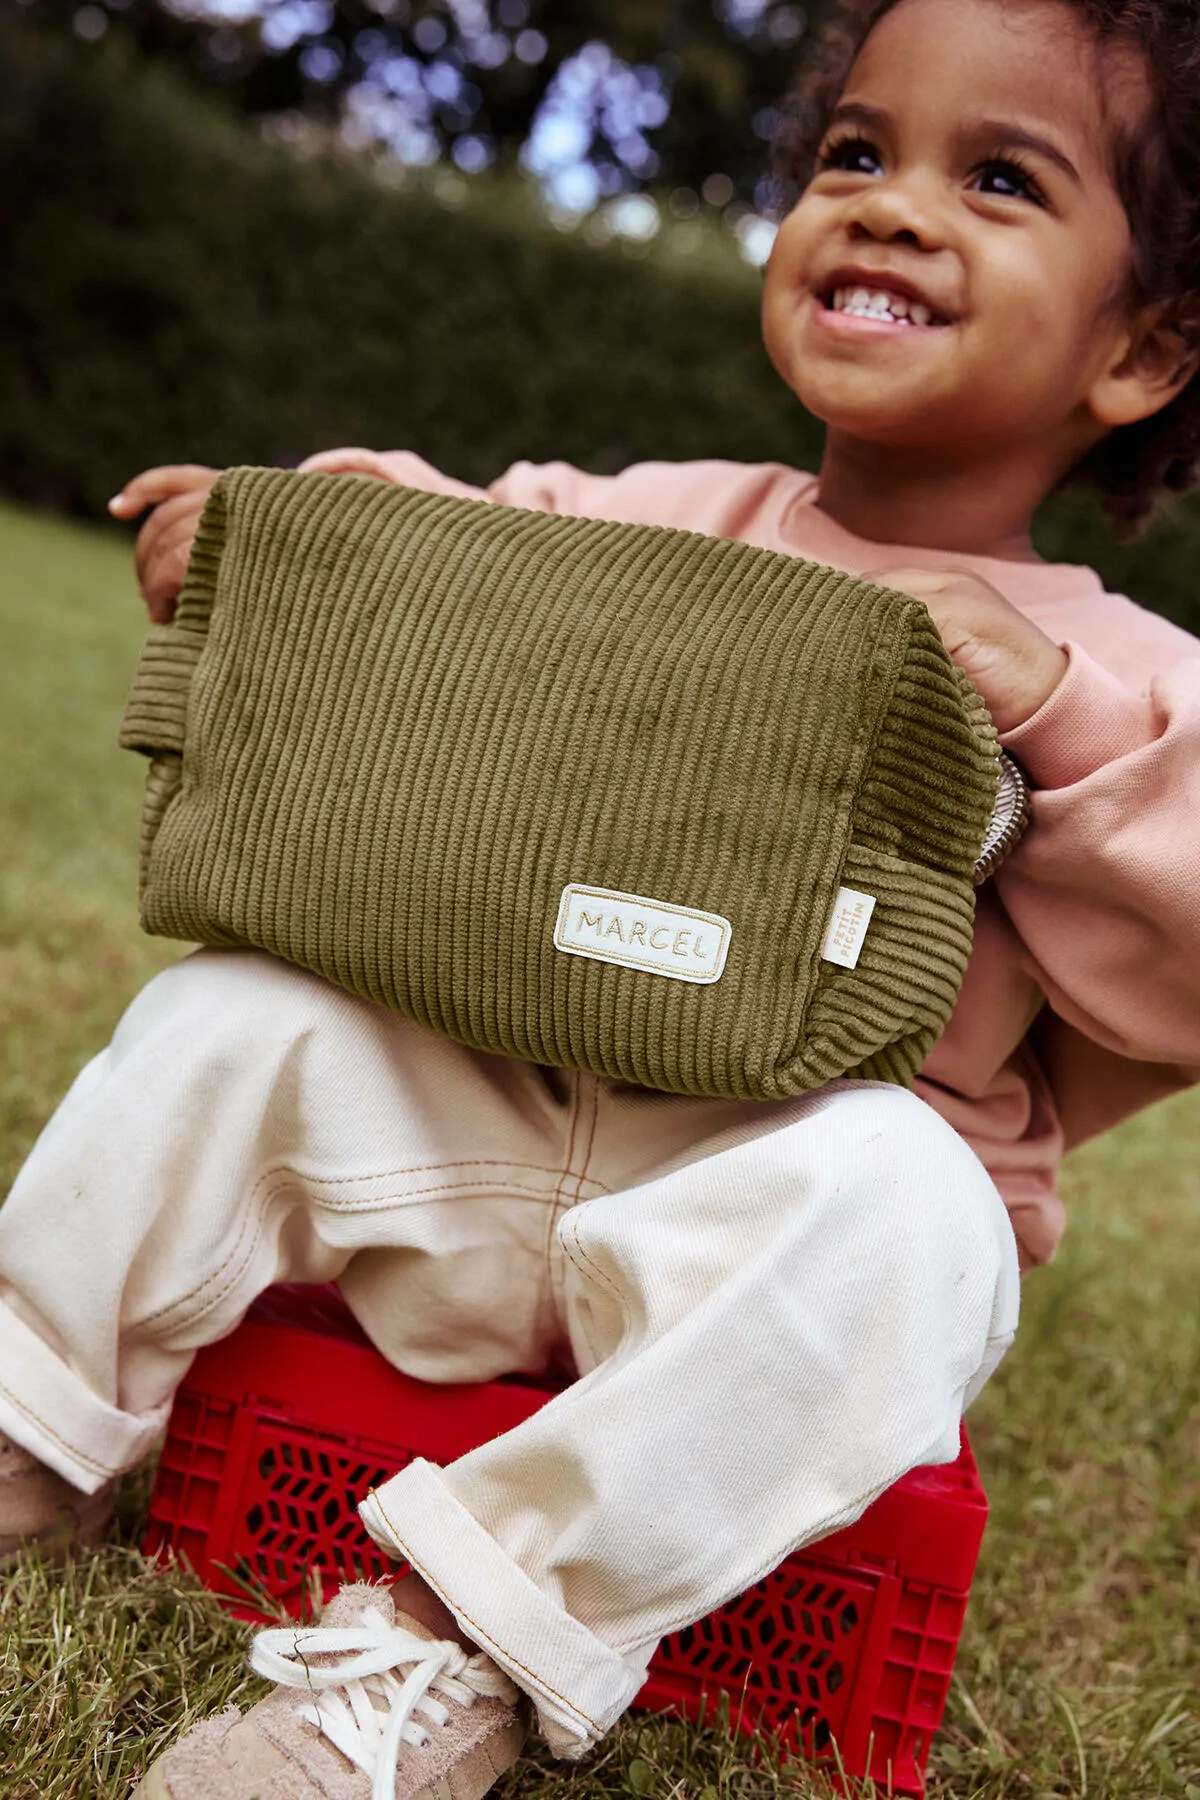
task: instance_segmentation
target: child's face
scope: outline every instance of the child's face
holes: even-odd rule
[[[1122,297],[1130,251],[1129,225],[1111,171],[1111,137],[1118,122],[1135,123],[1145,102],[1144,77],[1134,58],[1100,54],[1072,8],[1053,0],[904,0],[874,28],[856,61],[822,149],[818,173],[779,232],[765,282],[764,333],[771,360],[805,405],[833,429],[853,438],[974,460],[1024,445],[1057,446],[1063,471],[1104,433],[1090,410],[1091,391],[1116,358],[1128,323]],[[892,296],[906,320],[885,311],[884,295]]]

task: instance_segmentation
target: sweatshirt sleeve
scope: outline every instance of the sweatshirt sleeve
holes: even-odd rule
[[[481,499],[490,497],[487,491],[444,474],[413,452],[403,451],[378,452],[364,447],[345,447],[317,453],[297,466],[300,473],[314,472],[335,474],[348,473],[368,475],[424,491]]]
[[[616,478],[590,475],[562,461],[539,465],[518,461],[484,489],[448,476],[413,452],[403,450],[380,452],[362,447],[346,447],[318,453],[299,465],[299,472],[350,473],[366,474],[424,491],[487,500],[531,510],[587,515],[603,505],[603,494]]]
[[[519,460],[483,489],[447,476],[410,451],[381,452],[353,447],[319,453],[300,465],[300,472],[357,473],[370,475],[427,491],[483,499],[519,508],[578,516],[681,527],[712,536],[755,540],[756,528],[781,481],[793,492],[796,474],[775,464],[743,465],[715,459],[676,463],[650,461],[633,464],[613,475],[592,474],[560,460],[539,464]]]
[[[997,891],[1031,959],[1030,968],[1058,1018],[1086,1039],[1123,1059],[1191,1067],[1200,1063],[1200,644],[1190,656],[1183,633],[1180,658],[1150,677],[1143,693],[1132,692],[1076,642],[1065,642],[1070,664],[1062,682],[1036,714],[1002,738],[1033,781],[1032,825],[1021,845],[995,878]]]
[[[622,476],[594,476],[561,461],[540,464],[518,461],[486,487],[475,486],[445,474],[416,454],[405,450],[381,452],[361,447],[346,447],[318,453],[299,465],[299,472],[351,473],[366,474],[424,491],[480,499],[531,510],[586,516],[627,516],[630,496],[638,497],[647,484],[638,480],[652,465],[624,471]]]

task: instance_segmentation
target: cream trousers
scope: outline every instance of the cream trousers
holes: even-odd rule
[[[256,951],[198,951],[150,983],[125,1014],[109,1047],[83,1070],[37,1143],[0,1214],[0,1428],[87,1492],[150,1450],[195,1349],[229,1332],[272,1281],[337,1282],[379,1350],[404,1371],[430,1381],[484,1381],[503,1372],[562,1368],[581,1377],[521,1426],[444,1469],[417,1460],[366,1500],[362,1516],[379,1543],[409,1560],[532,1698],[553,1749],[577,1756],[607,1730],[636,1694],[657,1639],[742,1591],[792,1550],[850,1521],[908,1468],[956,1456],[960,1415],[998,1363],[1016,1330],[1019,1284],[1015,1243],[1004,1207],[982,1165],[946,1123],[911,1094],[876,1083],[840,1082],[795,1101],[762,1105],[667,1096],[470,1051]]]

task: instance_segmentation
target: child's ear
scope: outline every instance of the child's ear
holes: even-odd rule
[[[1185,310],[1179,303],[1145,309],[1131,319],[1115,345],[1112,362],[1097,379],[1089,395],[1089,406],[1097,421],[1109,431],[1153,416],[1175,399],[1200,368],[1200,345],[1197,341],[1200,307],[1196,297],[1189,297]]]

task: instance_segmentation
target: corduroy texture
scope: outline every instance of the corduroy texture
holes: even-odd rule
[[[974,873],[995,800],[998,746],[982,702],[951,661],[925,607],[911,598],[797,558],[683,531],[530,512],[348,477],[238,468],[218,482],[201,525],[174,625],[151,628],[123,725],[122,743],[150,756],[141,857],[142,924],[152,932],[215,945],[255,944],[469,1045],[676,1092],[772,1100],[850,1073],[908,1085],[949,1017],[971,948]],[[552,941],[561,892],[574,881],[725,916],[733,932],[721,980],[704,986],[565,954]],[[837,968],[819,956],[837,890],[843,883],[877,899],[857,968]]]

